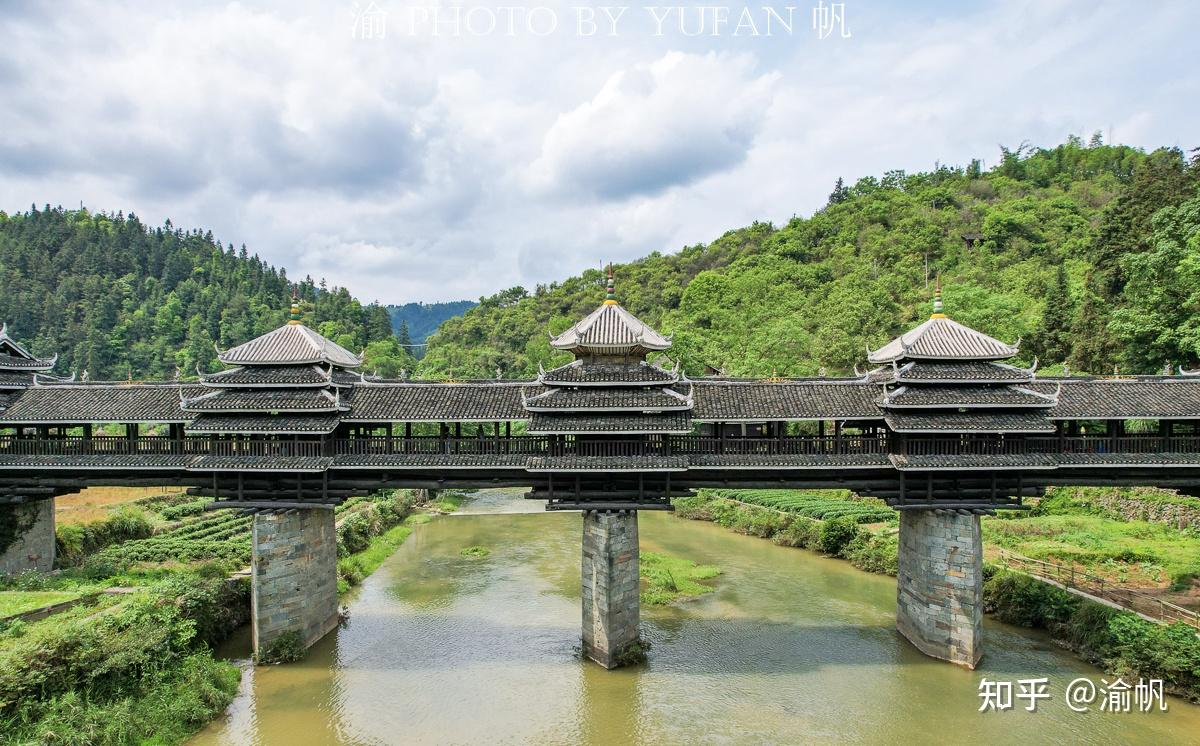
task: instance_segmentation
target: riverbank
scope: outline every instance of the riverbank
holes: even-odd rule
[[[220,715],[236,695],[241,674],[234,664],[214,659],[211,651],[235,630],[249,622],[250,596],[248,579],[228,579],[231,573],[249,563],[251,518],[232,511],[203,511],[199,501],[185,496],[155,496],[124,503],[115,500],[101,520],[59,527],[60,556],[67,566],[52,575],[26,575],[0,582],[0,595],[6,608],[21,609],[48,599],[82,596],[120,585],[128,592],[103,596],[42,621],[0,623],[0,730],[6,743],[181,743],[210,720]],[[415,494],[398,492],[353,499],[338,507],[339,591],[345,592],[376,570],[409,536],[415,523],[429,520],[429,514],[415,513]]]
[[[1200,639],[1193,628],[1183,624],[1161,625],[1074,595],[1039,580],[985,562],[985,610],[1004,622],[1047,630],[1056,642],[1115,675],[1163,679],[1167,687],[1178,696],[1200,703]],[[806,549],[847,561],[862,571],[895,576],[897,572],[897,533],[889,523],[862,526],[854,518],[831,511],[836,517],[821,521],[774,508],[747,503],[724,496],[722,490],[702,490],[698,496],[675,500],[676,514],[680,518],[709,521],[741,533],[768,539],[780,545]],[[1161,525],[1131,530],[1112,525],[1122,522],[1091,515],[1089,519],[1103,528],[1103,536],[1149,537],[1168,536],[1170,557],[1180,544],[1187,545],[1192,539]],[[1011,529],[1027,519],[1010,517],[985,520],[984,536],[1034,534],[1036,527],[1025,533]],[[1101,543],[1089,556],[1110,559],[1121,556],[1122,547],[1105,549]],[[1032,519],[1051,518],[1051,525],[1061,521],[1052,502]],[[1057,552],[1074,552],[1071,543],[1059,542]],[[855,515],[867,514],[861,506],[850,508]],[[1197,558],[1193,557],[1182,560],[1184,569]]]

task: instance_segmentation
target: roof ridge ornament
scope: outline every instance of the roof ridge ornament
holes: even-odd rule
[[[607,280],[606,293],[604,305],[619,305],[615,293],[615,283],[612,263],[609,261],[607,271]]]
[[[936,278],[935,283],[935,291],[933,301],[933,311],[930,317],[931,319],[948,318],[944,312],[944,308],[942,296],[942,291],[939,272]]]
[[[290,325],[298,325],[302,324],[302,315],[300,309],[298,295],[298,289],[296,285],[293,285],[292,290],[290,310],[287,323]]]

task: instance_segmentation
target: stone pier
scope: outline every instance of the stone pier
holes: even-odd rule
[[[6,524],[0,532],[0,540],[11,539],[11,543],[0,549],[0,576],[13,575],[31,571],[48,572],[53,569],[56,550],[55,523],[55,502],[53,498],[0,507],[0,522]],[[9,536],[9,530],[15,531],[15,536]]]
[[[582,563],[582,631],[583,651],[586,656],[609,669],[637,661],[641,653],[638,628],[640,619],[638,518],[636,511],[613,512],[585,511],[583,516]]]
[[[974,669],[982,655],[982,549],[980,519],[978,515],[962,515],[952,511],[900,510],[899,558],[897,609],[897,629],[924,654]]]
[[[268,646],[286,632],[295,631],[301,635],[306,646],[310,646],[336,627],[339,619],[337,588],[337,546],[334,513],[332,509],[299,509],[281,514],[256,514],[253,523],[253,558],[252,603],[253,641],[256,653]]]

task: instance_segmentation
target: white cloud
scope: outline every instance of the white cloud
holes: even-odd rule
[[[1190,2],[1167,2],[1131,9],[1125,1],[1035,0],[964,7],[847,4],[853,39],[816,41],[797,23],[797,36],[766,39],[654,37],[631,25],[619,37],[503,37],[435,39],[390,33],[385,41],[352,40],[349,4],[332,10],[315,0],[271,5],[199,4],[170,7],[59,2],[7,8],[0,22],[0,210],[47,203],[138,213],[146,222],[212,229],[224,242],[243,243],[294,276],[324,276],[365,298],[394,302],[480,296],[508,286],[552,281],[584,268],[707,240],[759,218],[779,222],[821,206],[834,180],[997,156],[996,143],[1052,144],[1069,135],[1109,129],[1130,144],[1196,146],[1194,124],[1200,117],[1200,79],[1191,76],[1192,32],[1200,13]]]

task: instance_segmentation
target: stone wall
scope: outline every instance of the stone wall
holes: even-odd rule
[[[55,499],[43,499],[30,503],[6,506],[6,514],[0,519],[13,522],[16,526],[29,525],[26,530],[0,554],[0,575],[14,575],[29,571],[48,572],[53,569],[56,549],[55,526]]]
[[[639,647],[640,593],[638,520],[636,511],[609,513],[591,511],[583,513],[582,568],[582,634],[584,655],[610,669],[632,661]]]
[[[976,515],[961,515],[952,511],[906,510],[900,512],[897,629],[922,652],[933,657],[974,668],[982,656],[982,548],[980,518]]]
[[[253,524],[252,614],[254,645],[256,652],[268,646],[284,632],[297,630],[302,636],[309,647],[337,626],[339,614],[337,591],[337,541],[333,509],[307,509],[281,514],[256,514]]]

